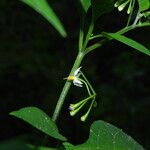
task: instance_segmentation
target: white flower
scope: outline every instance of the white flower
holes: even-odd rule
[[[114,7],[118,7],[118,10],[121,11],[128,5],[127,15],[128,14],[132,13],[131,12],[131,11],[133,4],[133,0],[118,0],[114,5]]]
[[[79,87],[83,87],[83,83],[76,77],[74,77],[73,83],[74,85]]]
[[[67,77],[67,80],[73,81],[73,83],[74,85],[79,87],[83,87],[83,84],[80,80],[78,76],[79,76],[80,70],[82,67],[80,67],[76,70],[75,71],[73,76],[72,76]]]
[[[75,109],[74,106],[74,104],[70,104],[69,106],[69,110],[71,110],[71,111]]]

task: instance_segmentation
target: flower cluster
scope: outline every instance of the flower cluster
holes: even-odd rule
[[[117,7],[119,12],[120,11],[122,11],[128,4],[127,14],[130,14],[132,9],[133,4],[133,0],[118,0],[114,5],[114,7]]]
[[[64,78],[68,80],[68,81],[72,81],[74,85],[79,87],[83,87],[83,85],[84,83],[86,87],[89,95],[90,96],[82,100],[75,104],[70,104],[69,108],[70,112],[70,115],[73,116],[77,113],[78,113],[81,108],[90,100],[92,100],[90,106],[88,110],[85,114],[86,115],[81,116],[81,121],[85,121],[87,118],[93,105],[95,101],[95,98],[96,94],[91,86],[81,71],[80,72],[81,67],[79,67],[74,73],[72,77],[72,75],[67,77],[68,78]],[[84,80],[78,77],[81,75],[82,75],[84,79]]]

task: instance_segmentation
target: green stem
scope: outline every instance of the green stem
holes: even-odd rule
[[[102,39],[102,40],[92,45],[87,48],[86,47],[85,53],[86,51],[86,54],[97,48],[98,48],[102,46],[108,41],[110,40],[106,39]]]
[[[81,18],[81,24],[80,22],[81,26],[80,24],[79,38],[79,51],[83,50],[82,49],[84,36],[84,30],[83,32],[84,28],[85,16],[83,11],[82,9]]]
[[[87,33],[85,41],[83,45],[82,50],[83,52],[85,50],[90,39],[90,37],[92,33],[94,28],[94,23],[92,18],[91,24],[89,26],[88,33]]]
[[[113,40],[112,39],[108,39],[106,38],[104,39],[103,39],[96,43],[86,48],[85,53],[86,51],[86,54],[92,51],[93,50],[98,48],[102,46],[109,41]],[[148,23],[142,23],[144,24],[134,26],[132,25],[131,25],[120,30],[115,33],[122,34],[123,34],[127,32],[135,29],[138,28],[150,26],[150,24]]]
[[[91,23],[89,26],[88,33],[87,33],[85,41],[82,47],[82,50],[79,49],[79,52],[76,59],[71,71],[69,75],[69,76],[73,76],[75,71],[80,65],[83,58],[86,53],[85,52],[86,47],[88,43],[92,32],[93,32],[94,24],[93,19]],[[70,88],[71,84],[71,82],[67,80],[63,88],[59,98],[53,114],[52,119],[55,123],[56,122],[58,117],[61,110],[66,96]],[[82,40],[83,37],[80,34]]]
[[[81,73],[85,81],[86,81],[93,93],[94,94],[96,95],[96,93],[92,86],[86,77],[81,70]]]
[[[90,40],[93,40],[94,39],[103,37],[103,35],[99,34],[100,35],[95,35],[91,37],[90,36]]]
[[[133,12],[135,4],[135,0],[133,0],[132,4],[131,4],[132,6],[131,10],[127,23],[126,27],[129,26]]]
[[[87,84],[84,80],[80,79],[78,80],[82,81],[85,85],[89,95],[90,97],[92,95]]]
[[[55,123],[57,119],[61,110],[66,96],[70,88],[71,84],[71,82],[67,80],[66,81],[66,82],[61,93],[59,98],[55,109],[53,114],[52,119]],[[74,75],[74,71],[79,67],[84,56],[84,53],[83,52],[79,52],[76,58],[75,62],[71,71],[69,75],[69,76],[73,76]]]

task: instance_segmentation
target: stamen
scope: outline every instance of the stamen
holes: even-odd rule
[[[76,78],[73,76],[69,76],[68,75],[67,80],[72,81]]]
[[[80,105],[77,109],[71,111],[70,114],[72,116],[73,116],[85,105],[86,101]]]

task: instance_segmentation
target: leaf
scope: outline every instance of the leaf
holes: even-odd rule
[[[82,6],[86,13],[91,5],[92,7],[92,13],[94,18],[93,18],[95,22],[97,20],[98,18],[98,16],[99,18],[102,14],[110,12],[114,7],[113,8],[114,2],[114,0],[104,0],[106,1],[102,0],[80,0]]]
[[[148,0],[138,0],[139,8],[139,12],[147,10],[149,7],[150,9],[150,1]]]
[[[145,47],[141,44],[131,39],[117,33],[108,33],[104,32],[103,34],[105,37],[114,39],[127,45],[143,53],[148,55],[149,57],[150,55],[150,50]]]
[[[67,35],[63,26],[59,19],[56,15],[52,8],[50,6],[47,2],[46,0],[20,0],[25,3],[31,7],[44,17],[47,21],[51,23],[60,34],[64,37],[66,37],[66,35]]]
[[[11,112],[10,115],[12,115],[21,119],[25,121],[39,130],[52,137],[63,141],[66,141],[66,138],[60,134],[56,125],[47,114],[38,108],[34,107],[27,107],[23,108],[17,111]]]
[[[87,12],[89,8],[91,5],[91,0],[80,0],[82,6],[85,12]]]
[[[74,146],[69,143],[64,143],[65,148],[68,150],[87,150],[85,149],[92,150],[130,150],[144,150],[142,146],[139,145],[136,141],[126,134],[123,131],[112,125],[103,121],[97,121],[93,123],[90,129],[90,134],[89,138],[85,143],[75,146]]]
[[[111,11],[112,11],[112,10],[114,7],[114,0],[91,0],[92,7],[94,20],[97,21],[95,20],[99,18],[97,17],[100,17],[102,14],[107,13]]]

